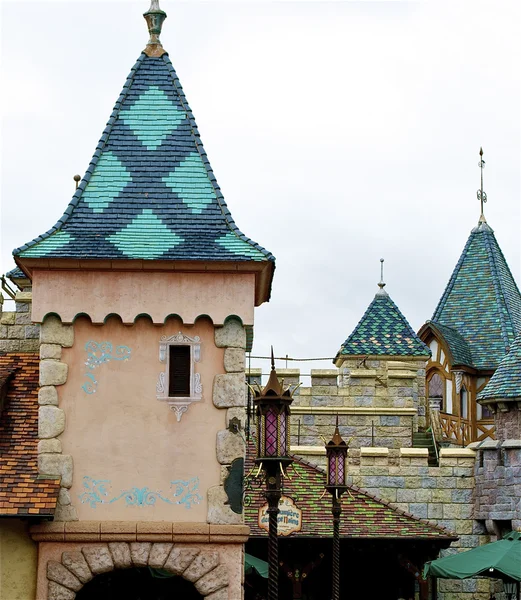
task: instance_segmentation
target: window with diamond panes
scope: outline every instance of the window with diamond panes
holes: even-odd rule
[[[433,399],[437,399],[441,400],[440,404],[440,408],[443,412],[445,409],[445,380],[437,373],[435,373],[428,382],[428,397]]]

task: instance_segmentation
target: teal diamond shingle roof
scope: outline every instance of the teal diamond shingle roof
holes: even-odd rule
[[[478,400],[507,399],[517,399],[521,398],[521,336],[518,336],[512,345],[509,353],[503,358],[494,374],[483,390],[478,395]]]
[[[212,261],[275,261],[270,253],[244,235],[233,221],[203,148],[197,127],[175,71],[167,55],[152,57],[143,53],[131,70],[85,175],[64,214],[50,230],[14,251],[15,256],[26,258],[122,259]]]
[[[414,356],[429,357],[431,353],[428,347],[421,341],[399,309],[383,289],[378,292],[355,329],[340,348],[337,358],[344,355],[367,355]]]
[[[478,369],[496,369],[502,359],[521,330],[521,296],[505,259],[492,230],[486,223],[481,223],[473,229],[441,299],[432,318],[434,325],[440,328],[444,326],[453,329],[466,342],[472,359],[472,366]],[[445,339],[456,355],[459,351],[450,336]]]

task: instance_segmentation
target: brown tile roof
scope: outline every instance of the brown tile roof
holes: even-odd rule
[[[37,456],[38,432],[38,392],[39,358],[37,354],[30,353],[12,353],[0,355],[0,386],[7,386],[7,392],[0,418],[0,516],[52,516],[56,506],[59,489],[59,479],[38,479]]]
[[[350,486],[348,491],[342,497],[342,511],[340,535],[344,537],[365,538],[391,538],[455,540],[457,536],[445,529],[392,507],[386,502],[354,486]],[[331,497],[329,493],[324,494],[326,477],[325,472],[300,458],[293,457],[294,462],[289,468],[289,478],[284,478],[284,495],[291,497],[298,508],[302,510],[302,531],[292,533],[289,537],[327,537],[332,535]],[[250,443],[245,465],[245,474],[250,476],[245,480],[245,524],[251,527],[251,537],[266,537],[268,532],[258,527],[258,509],[266,503],[262,493],[263,485],[259,488],[252,479],[254,474],[254,448]]]

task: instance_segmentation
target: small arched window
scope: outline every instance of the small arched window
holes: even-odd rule
[[[445,409],[445,381],[438,373],[434,373],[428,381],[428,391],[427,389],[429,399],[436,399],[440,401],[440,408],[443,412]]]

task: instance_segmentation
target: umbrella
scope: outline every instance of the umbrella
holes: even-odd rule
[[[250,574],[254,571],[264,578],[268,578],[268,573],[269,567],[268,563],[260,559],[245,553],[245,574]]]
[[[521,533],[514,531],[501,540],[478,547],[468,551],[427,562],[424,568],[424,577],[430,576],[448,579],[463,579],[483,576],[511,581],[521,581]]]

